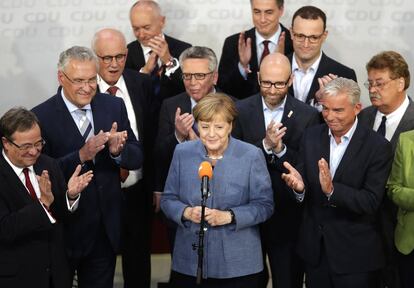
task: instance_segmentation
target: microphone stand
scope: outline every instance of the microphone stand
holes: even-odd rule
[[[209,179],[207,176],[203,176],[201,184],[201,192],[202,196],[201,203],[201,214],[200,229],[198,235],[199,235],[198,244],[199,245],[193,244],[193,249],[194,251],[197,247],[198,257],[198,263],[197,270],[196,283],[197,285],[201,285],[203,270],[204,246],[204,235],[207,230],[205,218],[205,210],[207,199],[209,195]]]

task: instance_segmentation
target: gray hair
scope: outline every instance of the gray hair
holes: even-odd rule
[[[78,60],[82,62],[88,61],[92,61],[95,62],[97,71],[99,70],[99,66],[98,59],[94,52],[90,49],[86,47],[78,46],[74,46],[62,52],[61,53],[59,57],[58,68],[59,71],[65,71],[65,69],[68,63],[72,60]]]
[[[36,115],[31,111],[23,107],[14,107],[6,112],[0,119],[0,135],[10,140],[12,136],[16,131],[22,132],[30,130],[36,123],[40,127],[39,121]]]
[[[216,55],[213,50],[207,47],[195,46],[193,46],[188,48],[182,52],[179,58],[180,65],[182,68],[184,60],[189,59],[207,59],[209,63],[208,62],[208,67],[210,72],[214,72],[217,71],[218,62],[217,59]]]
[[[350,102],[354,105],[360,102],[360,99],[361,91],[358,85],[354,80],[341,77],[339,77],[335,79],[326,84],[323,91],[323,97],[334,97],[339,95],[340,94],[346,94],[348,97]]]
[[[156,2],[152,0],[139,0],[134,3],[130,9],[130,16],[131,14],[133,9],[138,6],[147,6],[152,8],[152,10],[161,16],[162,16],[162,13],[160,5]]]
[[[110,28],[104,28],[99,30],[94,34],[94,35],[91,42],[91,47],[96,56],[97,52],[96,54],[96,45],[98,41],[101,38],[107,38],[111,37],[113,38],[118,37],[123,43],[126,49],[127,44],[126,43],[126,39],[123,33],[120,31],[116,29]]]

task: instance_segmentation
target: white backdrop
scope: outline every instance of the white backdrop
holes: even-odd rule
[[[95,31],[104,27],[114,27],[124,32],[129,42],[134,39],[129,23],[128,15],[129,9],[134,1],[129,0],[0,0],[0,90],[1,96],[0,115],[14,105],[22,105],[29,108],[54,94],[57,88],[56,65],[59,53],[69,47],[75,45],[90,46],[90,40]],[[363,92],[363,103],[368,104],[367,92],[361,84],[366,80],[365,64],[371,56],[382,50],[396,50],[404,56],[409,64],[413,63],[414,53],[410,50],[414,43],[414,1],[408,0],[285,0],[285,14],[281,20],[284,25],[290,27],[291,17],[296,9],[305,5],[316,5],[327,13],[329,36],[323,49],[328,55],[355,69]],[[252,26],[249,0],[159,0],[167,19],[165,33],[196,45],[210,46],[220,57],[223,40],[227,36]]]

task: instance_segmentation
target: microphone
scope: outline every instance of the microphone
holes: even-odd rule
[[[209,191],[209,181],[212,177],[213,175],[213,170],[210,162],[206,161],[203,161],[200,165],[199,167],[198,174],[201,180],[201,188],[202,198],[205,199],[208,197]]]

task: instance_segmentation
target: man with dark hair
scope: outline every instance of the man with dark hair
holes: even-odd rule
[[[248,97],[259,92],[259,88],[257,80],[257,73],[262,59],[270,53],[279,52],[289,55],[293,50],[289,31],[278,21],[284,12],[284,0],[250,0],[253,21],[254,27],[247,31],[235,34],[226,38],[224,43],[220,60],[218,86],[226,93],[240,99]]]
[[[67,288],[71,287],[68,265],[64,249],[62,223],[69,215],[69,211],[76,210],[78,203],[69,199],[76,198],[92,179],[92,171],[79,176],[80,164],[70,178],[67,187],[57,162],[51,158],[41,154],[45,142],[42,138],[38,120],[34,113],[22,108],[13,108],[5,113],[0,120],[0,131],[2,147],[2,152],[0,159],[0,287],[24,288],[29,287],[58,287]]]
[[[181,81],[181,72],[177,58],[187,48],[191,46],[190,44],[171,37],[162,33],[165,25],[166,18],[162,13],[161,8],[157,2],[150,0],[139,0],[133,4],[130,10],[130,21],[136,40],[128,44],[128,54],[125,67],[150,75],[153,80],[154,93],[159,107],[164,99],[174,96],[184,91],[184,88]]]
[[[320,9],[313,6],[305,6],[300,8],[294,13],[290,30],[291,40],[292,38],[294,53],[288,57],[292,64],[292,72],[294,76],[293,84],[288,92],[296,98],[317,108],[320,112],[322,107],[315,95],[319,88],[335,77],[343,77],[357,81],[354,69],[349,68],[325,55],[322,51],[322,46],[328,35],[326,28],[326,14]]]
[[[357,116],[361,110],[360,89],[355,81],[340,77],[329,82],[324,88],[322,95],[323,107],[322,114],[326,123],[306,129],[303,136],[296,169],[286,161],[284,165],[289,172],[281,175],[287,185],[293,189],[292,194],[304,207],[302,221],[298,237],[298,253],[305,260],[306,288],[339,288],[343,287],[364,288],[376,288],[379,284],[379,271],[386,265],[379,225],[379,213],[392,160],[391,144],[382,137],[359,122]]]
[[[279,53],[272,53],[265,57],[261,63],[259,76],[260,93],[251,96],[236,103],[236,107],[239,112],[233,131],[233,136],[259,147],[263,150],[272,182],[275,211],[271,218],[262,225],[261,232],[263,247],[269,259],[273,287],[284,288],[302,288],[304,270],[302,261],[295,252],[297,240],[298,228],[301,220],[302,210],[300,206],[291,195],[291,191],[280,177],[284,170],[282,165],[283,161],[296,162],[301,137],[306,128],[321,123],[318,111],[312,107],[288,95],[288,89],[292,82],[290,62],[287,57]]]
[[[394,152],[395,151],[400,133],[414,129],[414,105],[411,99],[407,94],[407,90],[410,85],[410,73],[408,65],[403,56],[394,51],[383,51],[372,57],[366,65],[366,69],[368,74],[368,80],[364,84],[369,91],[370,100],[372,105],[366,108],[360,113],[359,118],[361,122],[376,131],[390,141]],[[386,247],[387,265],[386,269],[382,274],[384,280],[384,284],[391,288],[400,287],[398,273],[396,268],[399,257],[394,245],[394,231],[396,224],[397,207],[386,196],[381,210],[383,235],[386,242]]]
[[[69,172],[81,163],[83,169],[90,169],[94,171],[94,179],[83,194],[79,205],[77,217],[66,226],[66,244],[73,276],[76,270],[80,287],[99,287],[112,288],[115,269],[116,255],[119,251],[121,242],[121,216],[124,198],[122,194],[120,183],[120,168],[131,170],[139,169],[142,164],[142,148],[131,130],[125,105],[122,99],[106,94],[97,93],[97,81],[98,61],[96,56],[89,48],[74,46],[64,51],[60,54],[58,66],[58,79],[60,86],[56,95],[32,109],[40,120],[43,136],[46,141],[45,150],[46,154],[58,160],[66,179],[70,176]]]

